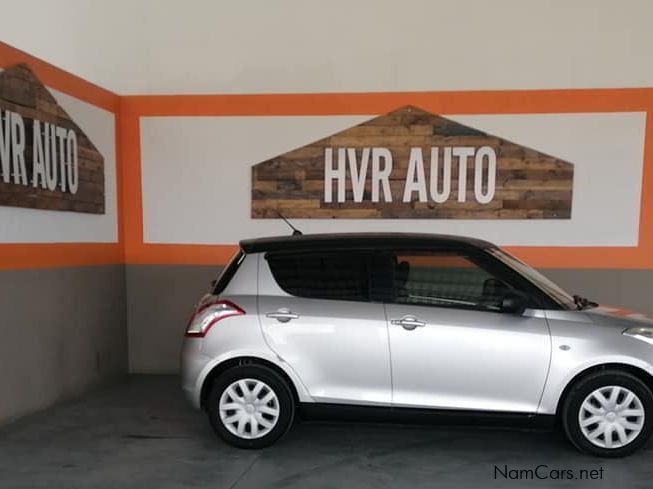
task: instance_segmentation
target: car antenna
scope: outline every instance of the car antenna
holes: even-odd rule
[[[293,230],[292,235],[294,236],[298,236],[303,235],[303,233],[292,225],[292,224],[287,218],[282,215],[280,211],[277,210],[277,213],[280,218]]]

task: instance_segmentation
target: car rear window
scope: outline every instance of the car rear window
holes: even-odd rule
[[[232,258],[228,264],[223,270],[215,282],[212,293],[215,295],[220,295],[225,289],[229,283],[235,275],[245,255],[242,249],[239,250]]]
[[[332,252],[326,253],[284,254],[274,254],[268,253],[266,257],[275,280],[284,291],[299,297],[338,300],[361,301],[369,301],[366,264],[366,255],[359,252],[349,252],[345,251],[340,253]]]

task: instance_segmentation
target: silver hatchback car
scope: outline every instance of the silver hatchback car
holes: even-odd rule
[[[498,420],[502,423],[552,424],[558,419],[570,441],[583,452],[605,457],[628,455],[646,442],[653,427],[653,323],[642,316],[604,307],[578,296],[571,296],[535,270],[488,242],[455,236],[396,234],[332,234],[265,238],[241,241],[240,249],[207,294],[200,300],[187,326],[181,364],[183,389],[195,407],[205,409],[216,433],[227,442],[238,447],[259,448],[272,444],[288,431],[296,415],[389,418],[420,422],[460,415],[466,422]]]

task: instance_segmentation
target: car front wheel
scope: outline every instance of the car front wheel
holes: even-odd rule
[[[653,428],[653,393],[640,379],[626,372],[607,370],[592,374],[579,380],[572,388],[565,401],[562,413],[562,422],[568,438],[580,451],[602,457],[621,457],[632,453],[644,444],[650,436]]]
[[[212,427],[219,436],[228,443],[239,448],[261,448],[271,445],[287,432],[293,421],[295,409],[294,399],[285,381],[273,370],[257,365],[246,365],[232,368],[223,373],[215,380],[208,400],[207,411]]]

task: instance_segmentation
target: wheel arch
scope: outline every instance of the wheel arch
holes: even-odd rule
[[[575,384],[581,379],[597,372],[611,370],[615,370],[629,373],[640,380],[653,392],[653,376],[643,368],[629,364],[615,362],[613,363],[604,363],[591,366],[586,368],[578,373],[567,383],[559,397],[556,408],[555,416],[560,416],[564,403],[569,393]]]
[[[237,366],[254,365],[265,367],[275,372],[285,380],[292,393],[294,400],[297,406],[301,400],[300,394],[295,383],[289,374],[280,366],[268,360],[254,356],[236,356],[238,357],[229,358],[220,362],[212,367],[210,371],[205,375],[200,392],[200,406],[203,410],[207,399],[214,381],[223,373],[232,368]]]

